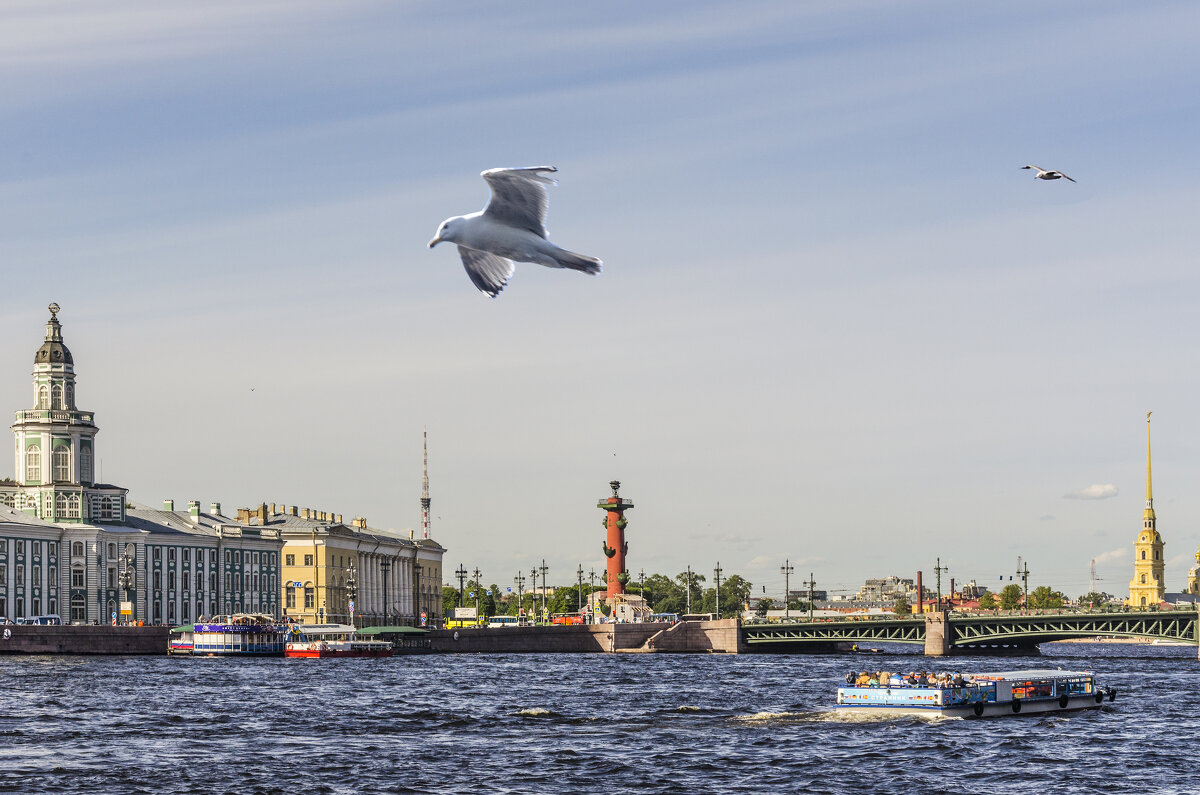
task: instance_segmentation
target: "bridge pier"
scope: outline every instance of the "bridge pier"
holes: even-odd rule
[[[951,650],[951,641],[948,616],[948,611],[938,611],[925,614],[925,648],[924,652],[926,656],[947,656]]]

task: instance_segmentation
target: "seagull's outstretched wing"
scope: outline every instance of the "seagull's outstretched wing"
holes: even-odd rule
[[[544,175],[558,171],[555,167],[531,167],[533,168],[493,169],[482,172],[481,176],[487,181],[491,189],[492,197],[483,212],[485,216],[505,225],[527,230],[541,237],[546,238],[545,220],[548,204],[548,198],[544,185],[557,185],[557,180]]]
[[[1075,180],[1064,173],[1060,171],[1056,173],[1058,173],[1064,178],[1070,181],[1075,182],[1077,181]]]
[[[486,252],[459,246],[458,250],[468,276],[477,288],[494,299],[504,287],[515,270],[513,263],[508,259]]]

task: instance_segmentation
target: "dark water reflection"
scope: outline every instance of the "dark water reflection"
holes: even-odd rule
[[[1197,790],[1193,748],[1200,669],[1195,647],[1055,643],[1042,657],[934,660],[900,652],[849,656],[525,655],[399,657],[385,660],[236,660],[144,658],[0,657],[0,792],[227,792],[286,793],[419,792],[550,792],[1073,793],[1191,793]],[[837,684],[848,668],[948,667],[969,671],[1035,667],[1091,668],[1121,691],[1116,703],[1084,714],[1003,718],[979,721],[851,718],[829,711]]]

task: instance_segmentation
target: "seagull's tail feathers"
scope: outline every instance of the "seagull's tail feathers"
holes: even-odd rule
[[[559,249],[552,254],[558,267],[566,268],[584,272],[593,275],[600,273],[602,269],[602,261],[598,258],[577,254],[563,249]]]

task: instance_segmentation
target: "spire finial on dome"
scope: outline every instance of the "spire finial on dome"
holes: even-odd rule
[[[61,309],[60,305],[53,301],[48,308],[51,313],[53,319],[57,314]]]

